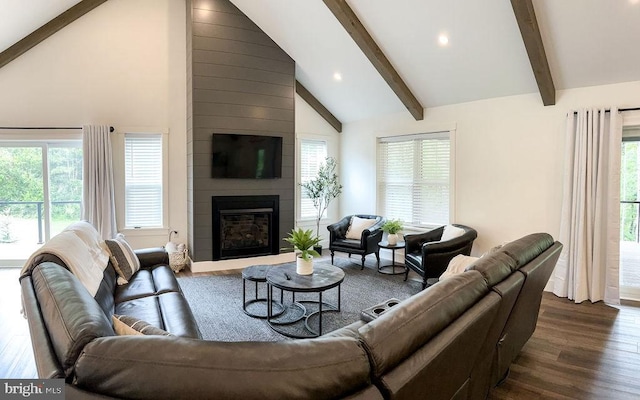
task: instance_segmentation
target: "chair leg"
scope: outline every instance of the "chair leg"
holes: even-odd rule
[[[334,252],[335,251],[331,250],[331,263],[333,266],[334,262]]]
[[[425,290],[427,286],[427,281],[426,277],[423,277],[422,290]]]
[[[405,268],[404,281],[406,282],[408,278],[409,268],[405,266]]]
[[[361,270],[365,269],[364,268],[365,259],[366,255],[362,255],[361,259],[362,263]]]
[[[378,250],[376,253],[375,251],[375,255],[377,260],[377,268],[380,269],[380,255]]]

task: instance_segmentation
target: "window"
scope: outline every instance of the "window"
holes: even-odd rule
[[[125,134],[124,154],[125,158],[124,162],[125,174],[125,228],[155,228],[163,226],[163,160],[162,135],[150,134]]]
[[[327,143],[324,141],[303,139],[300,143],[300,183],[306,182],[312,179],[316,176],[318,170],[325,160],[327,156]],[[301,192],[300,199],[300,218],[305,219],[315,219],[317,212],[311,200],[300,187]]]
[[[450,176],[450,167],[451,149],[449,132],[380,138],[378,145],[378,201],[380,214],[388,218],[401,219],[408,226],[429,226],[447,224],[450,218],[450,197],[451,193]]]
[[[14,265],[22,263],[39,247],[70,224],[81,219],[82,181],[82,142],[77,140],[55,139],[48,140],[45,136],[38,139],[20,142],[8,141],[0,141],[0,215],[0,265]]]

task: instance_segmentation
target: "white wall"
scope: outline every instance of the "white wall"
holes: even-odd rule
[[[340,168],[340,134],[305,102],[300,96],[296,94],[295,99],[296,144],[296,200],[295,205],[299,204],[300,189],[298,185],[300,180],[298,164],[299,158],[299,139],[323,140],[327,142],[327,155],[335,158],[338,162]],[[323,239],[323,246],[328,246],[328,233],[326,226],[337,221],[343,216],[339,215],[341,196],[339,197],[333,201],[327,211],[327,217],[321,221],[320,228],[320,235]],[[296,209],[296,227],[300,227],[304,229],[316,229],[316,220],[299,219],[299,210]],[[339,174],[340,182],[344,183]]]
[[[178,240],[186,240],[187,218],[186,151],[186,9],[183,0],[110,0],[55,34],[0,70],[0,126],[80,126],[84,124],[108,124],[116,128],[123,127],[133,128],[156,127],[169,132],[169,217],[168,226],[181,232]],[[136,247],[163,245],[168,239],[167,229],[146,234],[141,232],[126,232],[128,240]],[[115,172],[121,171],[122,165],[115,165]],[[26,140],[32,134],[22,132]]]
[[[345,189],[341,202],[341,214],[376,212],[376,137],[456,128],[455,199],[455,222],[475,227],[479,233],[472,254],[479,255],[493,246],[535,232],[548,232],[557,239],[559,233],[562,196],[562,181],[565,120],[567,111],[583,107],[640,107],[640,82],[558,91],[556,106],[544,107],[538,94],[504,97],[442,107],[426,109],[424,121],[415,121],[408,112],[378,117],[345,125],[341,138],[341,174]]]

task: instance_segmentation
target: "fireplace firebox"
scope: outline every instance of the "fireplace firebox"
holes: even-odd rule
[[[258,196],[212,196],[212,221],[213,261],[218,260],[275,254],[279,254],[279,195],[262,195]]]

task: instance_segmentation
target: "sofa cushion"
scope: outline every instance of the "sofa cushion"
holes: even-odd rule
[[[116,304],[122,303],[122,302],[155,295],[156,291],[151,271],[147,270],[141,270],[129,278],[127,283],[116,287],[114,299]]]
[[[115,290],[115,302],[116,304],[138,298],[151,296],[169,292],[181,292],[174,274],[168,265],[157,265],[151,268],[139,271],[129,279],[129,283],[118,286]]]
[[[130,398],[162,400],[183,398],[206,399],[279,400],[284,399],[340,399],[364,389],[370,385],[369,372],[369,359],[358,339],[346,337],[273,342],[218,342],[156,336],[118,336],[111,338],[102,338],[89,344],[78,361],[76,382],[79,387],[118,398]]]
[[[505,253],[500,251],[482,257],[476,262],[468,267],[467,270],[476,270],[482,274],[489,287],[492,287],[507,278],[516,268],[516,261]]]
[[[177,336],[193,338],[201,338],[201,334],[191,310],[185,298],[181,293],[173,292],[168,292],[157,296],[162,314],[164,329]]]
[[[76,277],[64,268],[56,264],[48,262],[39,265],[33,269],[32,274],[33,287],[40,306],[43,319],[47,329],[51,344],[62,367],[67,377],[72,375],[75,362],[86,344],[99,337],[115,335],[111,324],[100,306]]]
[[[462,314],[489,291],[484,280],[479,272],[471,271],[467,273],[457,275],[432,286],[402,302],[402,306],[393,308],[378,318],[360,328],[359,332],[365,345],[369,352],[374,374],[377,376],[391,369],[430,340],[434,336]]]
[[[115,309],[115,314],[130,316],[147,322],[161,329],[165,329],[161,312],[160,305],[156,296],[147,296],[126,301],[116,304]]]
[[[346,248],[344,249],[352,248],[356,250],[360,250],[361,248],[360,243],[361,243],[359,238],[358,240],[352,239],[337,239],[332,243],[333,247],[340,248]]]
[[[132,317],[113,314],[112,321],[114,326],[114,330],[117,335],[149,335],[172,336],[169,332],[153,326],[146,322]]]
[[[126,241],[123,235],[118,234],[115,239],[110,239],[104,240],[111,255],[110,258],[113,266],[120,277],[118,281],[119,284],[127,283],[131,278],[140,268],[140,262],[130,245]]]
[[[180,292],[169,292],[157,295],[138,298],[118,303],[115,308],[115,313],[132,317],[145,321],[154,326],[165,330],[174,335],[179,336],[195,338],[200,338],[201,336],[194,317],[186,300]]]
[[[502,246],[501,251],[512,257],[515,261],[518,269],[542,253],[554,243],[553,237],[546,233],[535,233],[526,236]]]

